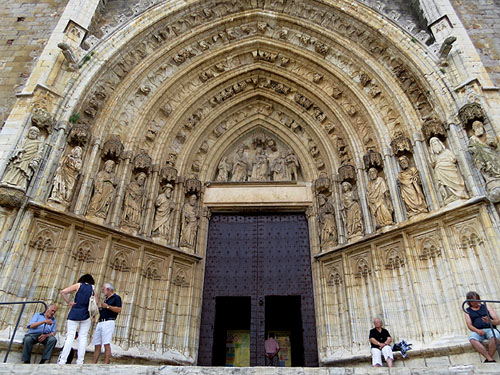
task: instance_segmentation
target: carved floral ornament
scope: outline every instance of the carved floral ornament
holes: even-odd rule
[[[374,38],[371,32],[366,31],[361,23],[336,14],[332,9],[313,4],[310,9],[317,7],[330,10],[328,20],[323,16],[313,20],[320,23],[325,27],[352,39],[376,57],[386,56],[389,58],[382,60],[408,90],[413,102],[418,110],[428,115],[432,109],[429,105],[418,82],[414,79],[412,74],[397,57],[397,53],[384,46],[381,38]],[[165,21],[160,22],[157,28],[151,32],[151,39],[142,40],[142,45],[131,46],[130,52],[122,54],[121,61],[116,62],[115,69],[106,80],[97,80],[101,82],[106,82],[107,88],[101,85],[92,97],[97,98],[109,97],[113,82],[117,83],[127,75],[138,62],[153,51],[159,50],[161,46],[165,41],[182,35],[197,24],[205,23],[209,20],[224,16],[230,13],[239,12],[241,8],[235,8],[228,3],[222,7],[222,2],[214,5],[210,18],[201,17],[189,23],[190,27],[186,27],[188,23],[182,21],[175,16],[168,21],[169,25],[165,25]],[[260,21],[255,24],[241,24],[227,29],[222,34],[216,33],[200,42],[196,42],[196,48],[191,47],[176,50],[172,60],[172,65],[182,64],[206,50],[215,48],[220,44],[224,45],[233,40],[240,39],[253,33],[268,33],[272,36],[288,42],[296,41],[301,45],[306,46],[320,55],[330,56],[332,50],[326,44],[315,41],[313,35],[305,36],[302,31],[299,38],[297,32],[290,27],[286,27],[287,33],[277,32],[274,27],[269,27],[270,23]],[[303,10],[295,9],[295,7],[286,7],[275,11],[296,16],[309,18],[303,14]],[[364,71],[359,77],[360,86],[369,88],[374,80]],[[153,92],[160,84],[148,85],[150,90],[146,96],[151,96]],[[356,114],[356,109],[350,106],[349,113]],[[374,89],[372,97],[377,97],[379,90]],[[358,33],[346,32],[353,29],[359,29]],[[194,4],[192,10],[196,13],[198,4]],[[323,110],[316,115],[321,119]],[[119,79],[111,79],[114,74]],[[266,27],[258,26],[265,23]],[[323,83],[324,79],[316,81]]]

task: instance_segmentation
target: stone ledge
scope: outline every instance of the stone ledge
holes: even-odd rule
[[[357,375],[380,374],[403,375],[455,375],[496,374],[500,373],[500,364],[463,365],[451,366],[444,366],[429,368],[374,368],[370,366],[359,368],[330,368],[326,367],[318,368],[285,368],[263,367],[245,367],[241,368],[223,367],[204,367],[154,366],[112,365],[65,365],[61,366],[52,364],[36,365],[12,364],[0,364],[0,374],[39,375],[47,374],[60,375],[74,374],[109,375],[121,375],[125,374],[144,375],[268,375]]]

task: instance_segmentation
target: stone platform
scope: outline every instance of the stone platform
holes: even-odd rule
[[[385,367],[381,368],[373,368],[369,366],[356,368],[350,367],[295,368],[249,367],[244,368],[216,367],[174,366],[149,366],[127,365],[65,365],[61,366],[54,364],[32,365],[0,363],[0,374],[25,375],[31,374],[36,375],[50,374],[55,375],[80,374],[103,375],[219,375],[358,375],[379,374],[412,375],[447,375],[458,374],[462,375],[483,374],[500,374],[500,364],[496,363],[492,364],[446,366],[419,368],[408,368],[402,367],[390,369]]]

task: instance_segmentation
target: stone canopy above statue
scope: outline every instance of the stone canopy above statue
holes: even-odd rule
[[[214,181],[219,182],[238,182],[301,181],[303,180],[300,170],[300,165],[297,156],[291,148],[275,136],[261,130],[257,130],[247,135],[234,144],[221,158],[214,175]]]

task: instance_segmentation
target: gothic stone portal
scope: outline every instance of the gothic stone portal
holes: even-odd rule
[[[232,329],[250,329],[250,366],[264,366],[264,347],[265,335],[273,330],[290,332],[292,353],[292,366],[318,366],[318,361],[309,240],[307,220],[303,214],[251,215],[238,215],[216,214],[211,218],[208,237],[198,365],[225,365],[225,339],[226,331]],[[285,303],[275,303],[281,299]]]

